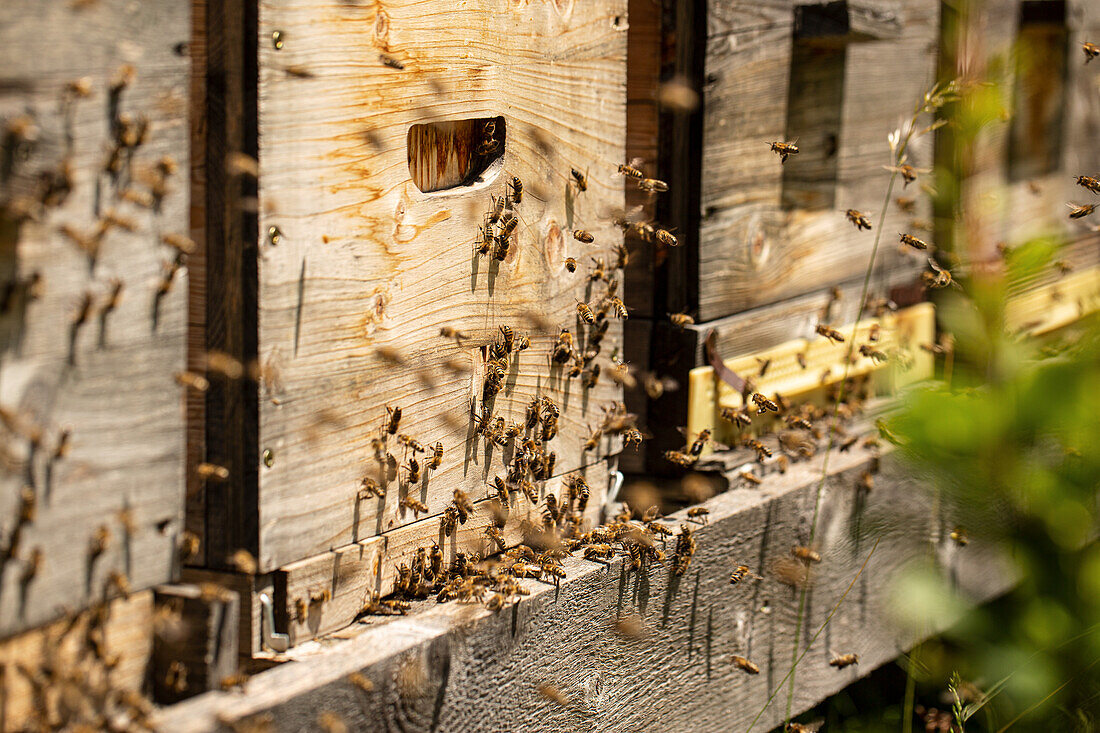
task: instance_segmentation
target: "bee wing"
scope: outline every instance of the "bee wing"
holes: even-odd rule
[[[722,451],[725,450],[730,450],[732,446],[712,440],[709,440],[708,442],[714,450]]]
[[[928,257],[929,266],[937,273],[942,273],[943,269],[938,265],[934,259]]]

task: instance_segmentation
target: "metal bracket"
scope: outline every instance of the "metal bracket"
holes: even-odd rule
[[[270,596],[266,593],[260,593],[259,598],[263,611],[263,619],[261,623],[261,632],[263,645],[278,653],[286,652],[290,645],[290,638],[288,634],[275,632],[274,604]]]

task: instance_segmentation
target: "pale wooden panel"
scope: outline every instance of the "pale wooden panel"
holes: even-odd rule
[[[178,731],[212,730],[217,716],[226,722],[265,713],[275,730],[309,729],[322,711],[337,713],[351,729],[493,730],[506,720],[509,728],[528,730],[744,730],[789,669],[799,602],[798,591],[778,581],[768,568],[787,557],[791,546],[804,541],[822,471],[819,459],[767,479],[759,490],[733,490],[709,500],[710,524],[697,527],[697,551],[686,577],[674,578],[665,567],[627,574],[619,558],[606,565],[573,558],[565,561],[569,576],[558,589],[526,581],[533,594],[496,615],[469,604],[428,605],[407,618],[376,624],[324,647],[301,651],[299,660],[252,679],[245,695],[210,694],[163,712],[160,725]],[[808,597],[802,635],[805,643],[842,597],[874,543],[857,528],[874,515],[894,517],[865,570],[800,665],[792,710],[798,713],[854,681],[951,620],[945,618],[918,630],[900,628],[891,622],[888,584],[914,557],[932,555],[970,597],[981,601],[1001,592],[1013,582],[997,550],[974,538],[966,548],[954,548],[910,472],[886,459],[866,502],[856,502],[856,481],[871,457],[859,448],[832,456],[821,508],[817,546],[823,557]],[[735,561],[763,571],[766,581],[730,587],[728,577]],[[637,613],[645,626],[642,639],[626,639],[614,632],[615,619]],[[572,702],[563,708],[538,697],[535,687],[544,681],[555,684]],[[780,724],[786,707],[784,692],[761,718],[760,731]],[[833,654],[858,652],[861,664],[839,672],[827,664]],[[732,666],[731,654],[743,655],[757,662],[762,673],[749,677]],[[373,682],[374,690],[366,693],[348,680],[357,671]],[[674,523],[686,519],[682,511],[670,517]]]
[[[822,210],[782,209],[783,167],[766,142],[787,139],[789,117],[803,127],[835,117],[836,80],[801,78],[792,102],[801,108],[789,109],[788,99],[792,42],[793,3],[739,4],[711,3],[708,45],[702,206],[706,214],[701,227],[699,261],[699,320],[709,320],[851,279],[866,270],[875,234],[857,231],[844,217],[843,210],[854,207],[877,218],[890,174],[881,167],[891,162],[886,138],[933,80],[938,19],[937,3],[913,0],[880,11],[896,19],[886,25],[900,29],[896,39],[860,40],[872,37],[856,33],[846,43],[835,160],[811,167],[818,178],[828,175],[834,182],[814,182],[814,196],[796,196],[798,202],[828,206]],[[880,251],[879,268],[914,271],[924,264],[888,248]],[[883,227],[884,237],[895,238],[898,231],[908,231],[910,218],[893,207]],[[911,155],[912,164],[926,166],[930,163],[931,140],[925,140]],[[807,134],[801,145],[831,144],[826,135]],[[914,185],[904,192],[899,184],[894,194],[924,198]],[[866,3],[849,11],[856,16],[881,4]],[[921,201],[917,217],[927,220],[928,203]],[[823,95],[815,103],[815,88]]]
[[[176,251],[161,240],[164,235],[188,236],[188,72],[189,8],[186,3],[109,0],[88,4],[18,0],[0,7],[0,119],[7,130],[22,115],[32,120],[36,141],[5,142],[5,169],[0,178],[0,290],[38,276],[37,298],[17,285],[7,311],[0,314],[0,406],[23,426],[0,427],[4,466],[0,471],[0,536],[6,547],[18,522],[21,490],[30,485],[37,502],[36,517],[22,528],[16,558],[5,563],[0,600],[0,637],[57,618],[64,608],[75,609],[104,597],[111,574],[123,573],[134,590],[172,579],[176,572],[176,539],[181,529],[184,482],[184,422],[182,391],[172,376],[185,367],[186,267],[179,268],[162,296],[156,294]],[[19,214],[40,193],[40,175],[58,175],[66,164],[71,171],[71,192],[20,225]],[[146,141],[121,155],[115,174],[105,170],[117,129],[127,118],[135,127],[148,120]],[[63,226],[86,238],[113,215],[115,223],[107,227],[94,260],[61,231]],[[111,537],[98,557],[91,552],[93,537],[102,527]],[[131,81],[110,91],[123,65],[130,65]],[[116,282],[122,287],[115,307],[106,309]],[[65,430],[69,431],[68,450],[54,457]],[[26,573],[38,551],[42,564],[32,578]],[[82,324],[74,325],[88,297],[91,306]],[[43,436],[36,451],[27,436],[36,431]],[[148,206],[122,199],[129,190]],[[159,205],[151,194],[163,186]]]
[[[439,514],[457,486],[483,497],[486,482],[502,471],[499,450],[488,455],[467,428],[471,399],[481,395],[481,349],[504,323],[529,332],[522,313],[532,309],[547,319],[553,334],[535,333],[496,401],[496,413],[517,421],[536,391],[551,395],[562,409],[559,436],[550,442],[562,471],[582,465],[581,442],[600,419],[602,406],[618,399],[621,391],[604,376],[594,391],[565,379],[546,357],[559,326],[578,334],[577,301],[603,292],[584,285],[590,254],[611,260],[612,247],[622,236],[606,216],[623,205],[622,180],[612,175],[625,153],[625,22],[626,2],[499,4],[485,0],[459,5],[407,1],[361,7],[335,0],[320,4],[300,2],[262,3],[260,14],[260,89],[261,233],[276,225],[283,236],[260,243],[260,359],[278,368],[279,387],[261,400],[260,450],[271,450],[272,466],[260,468],[260,563],[266,570],[415,521],[413,513],[399,509],[396,483],[384,502],[355,503],[358,484],[367,471],[375,471],[369,442],[381,425],[386,403],[404,409],[401,430],[426,444],[442,440],[446,453],[442,468],[417,490],[434,516]],[[503,170],[481,184],[424,194],[410,181],[406,138],[411,124],[491,117],[503,114],[507,125]],[[503,264],[472,256],[482,216],[513,174],[526,184],[517,241]],[[390,367],[374,354],[382,346],[401,352],[407,368]],[[452,357],[479,368],[472,376],[456,376],[442,367]],[[458,328],[471,337],[460,346],[439,336],[443,324]],[[567,183],[571,166],[589,175],[586,193]],[[583,246],[569,235],[573,227],[591,230],[597,244]],[[602,365],[620,340],[617,323],[603,343]],[[381,64],[382,51],[406,65],[404,72]],[[582,263],[574,275],[562,267],[567,255]],[[276,29],[284,35],[282,51],[270,41]],[[615,452],[615,442],[598,452]]]

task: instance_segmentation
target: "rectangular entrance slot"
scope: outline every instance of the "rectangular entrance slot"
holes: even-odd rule
[[[506,144],[506,123],[502,116],[495,117],[447,121],[414,125],[410,127],[407,136],[408,165],[412,180],[422,192],[436,192],[472,185],[490,180],[501,167]]]

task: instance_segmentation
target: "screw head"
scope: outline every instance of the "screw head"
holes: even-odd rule
[[[282,233],[278,227],[273,225],[269,227],[268,232],[268,238],[271,245],[277,245],[281,241]]]
[[[271,468],[274,463],[274,455],[273,451],[269,449],[265,449],[262,455],[262,459],[264,464],[267,468]]]
[[[277,50],[282,50],[284,43],[284,39],[282,31],[278,30],[274,30],[272,33],[272,41],[273,47]]]

